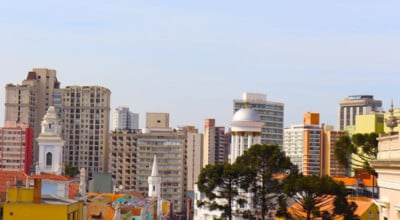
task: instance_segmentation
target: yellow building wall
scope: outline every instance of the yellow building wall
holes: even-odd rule
[[[360,220],[379,220],[378,211],[379,211],[377,205],[373,204],[371,204],[371,205],[362,215],[361,213]]]
[[[356,118],[355,129],[355,133],[360,133],[362,134],[375,132],[379,134],[384,132],[384,115],[379,113],[374,113],[376,114],[357,115]]]
[[[33,202],[34,191],[32,189],[28,188],[9,188],[7,192],[7,200],[10,202]]]
[[[393,115],[398,118],[400,118],[400,109],[394,109]],[[386,122],[384,125],[384,131],[385,133],[389,133],[390,132],[390,128],[386,126]],[[385,113],[384,116],[385,121],[390,115],[390,113]],[[393,129],[393,131],[398,132],[399,132],[399,127],[400,125],[399,125]]]

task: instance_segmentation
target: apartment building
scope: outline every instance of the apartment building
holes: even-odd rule
[[[340,165],[335,156],[335,145],[336,141],[338,141],[340,137],[346,135],[346,131],[338,131],[334,130],[333,126],[327,125],[323,125],[322,128],[322,157],[322,175],[328,175],[334,177],[341,177],[346,176],[346,170],[344,166]]]
[[[139,115],[130,111],[128,107],[127,107],[120,106],[113,110],[112,126],[112,130],[132,130],[139,129]]]
[[[202,155],[203,160],[202,165],[204,167],[208,164],[212,164],[223,163],[228,161],[229,147],[227,138],[225,134],[225,127],[215,125],[215,119],[206,119],[204,125],[204,133],[203,142],[204,146]]]
[[[58,91],[61,95],[62,104],[61,111],[61,119],[63,127],[62,136],[65,141],[64,152],[64,162],[73,166],[86,169],[90,180],[93,176],[94,172],[106,172],[108,167],[107,150],[110,116],[110,97],[111,93],[109,89],[99,86],[68,86]]]
[[[5,121],[13,121],[20,123],[29,124],[33,131],[33,138],[38,138],[41,128],[41,120],[46,113],[48,107],[53,105],[54,91],[60,87],[60,83],[57,79],[55,70],[43,68],[34,68],[28,72],[26,79],[22,81],[22,84],[6,84],[5,107]],[[32,153],[33,155],[33,163],[38,160],[38,144],[34,141],[32,141],[33,149]]]
[[[33,129],[27,124],[23,124],[17,123],[13,121],[6,121],[4,127],[0,128],[0,171],[23,171],[27,174],[29,174],[29,170],[32,163],[32,147]]]

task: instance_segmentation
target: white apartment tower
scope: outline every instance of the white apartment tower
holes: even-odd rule
[[[355,125],[355,120],[357,115],[361,115],[368,114],[372,112],[383,112],[382,105],[382,100],[374,100],[373,95],[353,95],[349,96],[340,102],[339,107],[339,130],[345,130],[345,127]]]
[[[55,90],[60,87],[60,83],[57,79],[55,70],[43,68],[34,68],[28,74],[25,80],[22,81],[22,84],[6,84],[5,107],[5,121],[13,121],[19,123],[29,124],[33,128],[34,138],[39,136],[41,129],[41,120],[46,113],[49,106],[53,106],[53,98]],[[39,152],[38,145],[34,140],[33,142],[33,161],[37,161]]]
[[[110,112],[110,97],[111,93],[109,89],[98,86],[68,86],[60,90],[62,100],[61,117],[63,128],[62,136],[66,141],[64,151],[64,159],[65,163],[80,168],[85,168],[89,179],[93,178],[93,173],[100,172],[106,172],[108,167],[107,160],[108,155],[107,150]]]
[[[321,175],[321,159],[322,155],[321,148],[321,136],[322,130],[319,124],[319,113],[306,113],[305,116],[304,124],[297,125],[293,125],[289,128],[284,128],[284,139],[283,150],[290,159],[293,164],[297,165],[299,172],[301,172],[305,175]],[[314,118],[311,120],[307,120],[307,118]]]
[[[283,141],[284,115],[284,104],[279,102],[268,101],[266,94],[258,93],[244,93],[242,99],[237,99],[233,100],[233,111],[234,113],[240,109],[246,107],[250,108],[256,111],[259,115],[260,119],[263,123],[261,134],[261,144],[276,144],[282,147]]]
[[[112,130],[132,130],[139,129],[139,115],[130,111],[128,107],[123,107],[121,106],[116,108],[113,112],[113,119]]]

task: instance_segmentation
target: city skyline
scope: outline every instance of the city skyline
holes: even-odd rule
[[[32,68],[44,68],[55,69],[62,87],[74,85],[98,85],[111,89],[111,107],[126,106],[139,115],[140,127],[144,127],[146,112],[169,112],[172,127],[192,124],[202,130],[204,118],[215,118],[221,126],[228,127],[232,116],[233,99],[240,99],[243,92],[254,92],[267,94],[267,100],[281,102],[285,105],[284,125],[301,124],[303,112],[320,112],[321,122],[337,126],[339,101],[350,95],[368,94],[383,102],[382,106],[386,111],[392,98],[396,107],[400,106],[400,97],[395,95],[395,88],[400,82],[398,61],[400,48],[400,24],[397,9],[400,4],[392,0],[384,4],[372,1],[324,3],[317,1],[290,2],[270,2],[256,1],[251,4],[230,1],[193,3],[173,1],[137,2],[122,1],[117,4],[91,1],[62,2],[42,1],[22,4],[15,2],[5,2],[0,10],[4,16],[0,21],[3,30],[0,51],[0,64],[3,68],[0,97],[0,120],[4,121],[4,107],[5,87],[7,83],[20,83]]]

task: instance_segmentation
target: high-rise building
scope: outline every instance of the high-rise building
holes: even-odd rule
[[[137,138],[138,136],[135,130],[112,130],[109,137],[109,157],[108,170],[111,174],[114,181],[115,186],[122,189],[131,190],[136,189],[136,170],[135,166],[137,158],[136,149],[137,151]]]
[[[110,97],[111,93],[109,89],[98,86],[68,86],[60,90],[62,99],[61,118],[63,127],[62,136],[66,142],[64,148],[64,162],[73,166],[86,169],[90,180],[93,176],[93,173],[100,172],[106,172],[108,167],[107,162],[107,150],[110,115]]]
[[[338,141],[341,136],[346,135],[346,131],[335,131],[332,126],[327,125],[323,125],[322,128],[323,135],[322,136],[322,154],[321,152],[322,158],[322,175],[326,175],[334,177],[342,177],[346,175],[346,170],[344,166],[340,165],[335,156],[335,145],[336,141]]]
[[[161,191],[161,198],[169,201],[173,203],[174,211],[177,213],[185,213],[186,203],[186,194],[185,194],[187,186],[186,167],[186,140],[185,133],[179,129],[173,129],[169,127],[169,118],[167,113],[152,113],[147,115],[146,122],[147,128],[142,130],[142,133],[137,133],[137,157],[135,166],[136,170],[136,189],[144,194],[148,193],[148,184],[147,179],[151,174],[151,169],[154,155],[156,155],[159,169],[159,174],[162,178]],[[154,125],[154,127],[148,126],[150,125]]]
[[[246,107],[250,108],[256,111],[259,115],[261,120],[264,124],[262,128],[261,137],[261,144],[276,144],[282,147],[283,141],[284,117],[284,104],[279,102],[267,101],[266,94],[254,93],[244,93],[241,100],[237,99],[233,100],[233,111],[234,113],[240,109]]]
[[[29,174],[29,170],[32,163],[32,140],[33,132],[31,127],[27,124],[20,124],[13,121],[6,121],[4,127],[0,128],[0,171],[23,171],[27,174]]]
[[[298,166],[300,172],[301,172],[305,175],[321,175],[321,128],[319,125],[319,113],[311,113],[309,112],[304,114],[304,123],[300,125],[293,125],[289,128],[284,128],[284,137],[283,150],[290,159],[292,163]]]
[[[349,96],[343,100],[339,104],[339,130],[345,130],[346,126],[350,126],[355,125],[356,120],[356,116],[359,115],[368,114],[372,112],[382,112],[382,100],[374,100],[373,95],[352,95],[354,96]]]
[[[215,119],[205,119],[205,126],[203,140],[204,147],[203,148],[203,159],[202,166],[204,167],[208,164],[214,164],[227,162],[228,160],[229,147],[228,142],[226,139],[225,131],[225,127],[221,127],[215,126]]]
[[[185,131],[186,137],[186,151],[187,157],[186,161],[187,167],[187,191],[189,191],[193,192],[194,188],[194,184],[198,181],[198,177],[203,166],[202,165],[202,160],[203,154],[202,156],[203,140],[203,134],[199,133],[197,129],[193,126],[186,126],[182,129]]]
[[[14,122],[29,124],[33,129],[33,137],[37,138],[41,130],[41,120],[45,114],[48,107],[53,105],[54,90],[60,87],[60,83],[57,79],[55,70],[40,68],[34,68],[28,74],[26,78],[21,85],[15,84],[6,84],[5,109],[5,121],[16,121]],[[33,163],[37,162],[38,158],[38,144],[33,140]]]
[[[124,107],[120,106],[115,109],[113,113],[113,119],[112,130],[130,130],[139,129],[139,115],[130,111],[128,107]]]
[[[187,170],[186,147],[187,137],[185,133],[190,133],[189,130],[181,129],[173,129],[169,127],[169,113],[148,113],[146,120],[147,127],[141,131],[121,131],[115,130],[110,132],[110,143],[109,147],[110,163],[109,168],[116,185],[124,189],[132,189],[137,190],[145,195],[149,192],[148,178],[151,173],[155,155],[157,159],[158,173],[161,178],[161,198],[172,202],[175,213],[182,213],[185,211],[186,201],[185,193],[187,189]],[[200,138],[196,137],[195,143]]]

